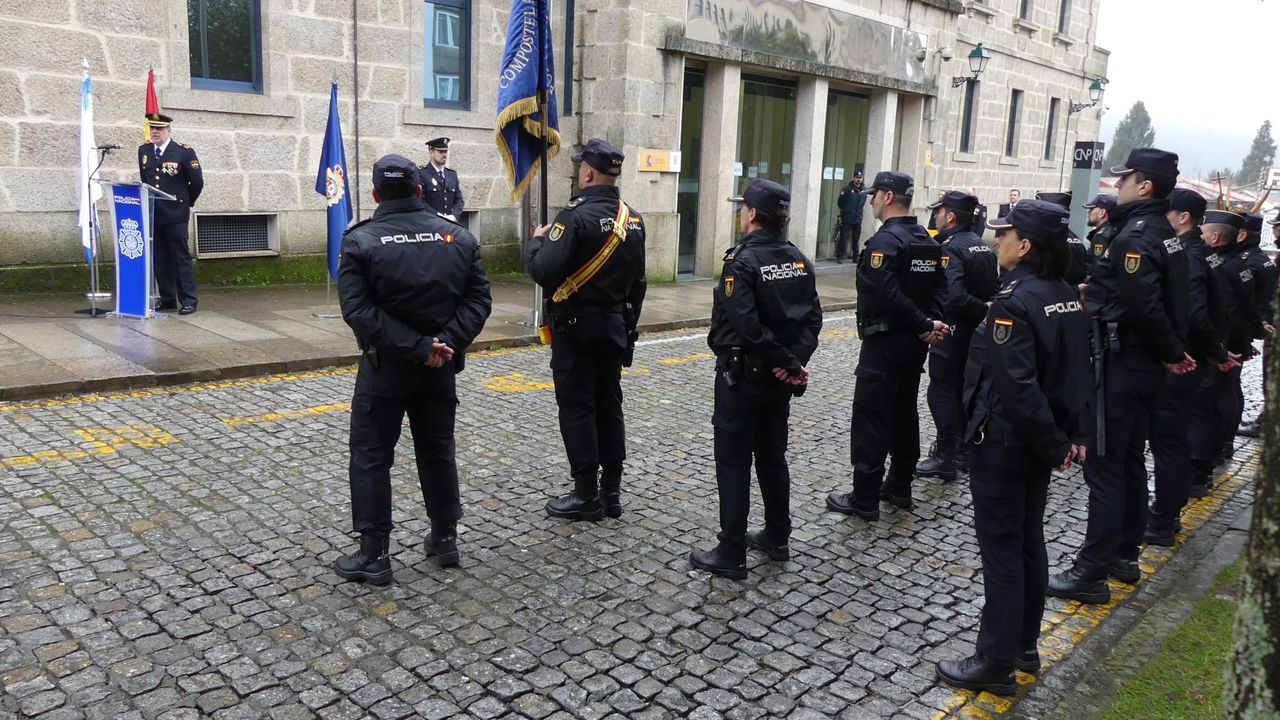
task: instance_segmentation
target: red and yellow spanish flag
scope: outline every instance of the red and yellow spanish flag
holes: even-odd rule
[[[159,106],[155,88],[154,69],[149,69],[148,73],[145,106],[145,114],[159,113]],[[144,143],[151,142],[151,129],[149,124],[144,121]]]

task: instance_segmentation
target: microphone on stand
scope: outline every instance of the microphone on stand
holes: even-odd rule
[[[117,144],[103,144],[92,149],[103,151],[117,150],[122,148]]]

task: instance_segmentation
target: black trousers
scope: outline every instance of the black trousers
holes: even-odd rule
[[[1181,375],[1166,373],[1163,377],[1156,399],[1151,424],[1149,443],[1154,462],[1155,491],[1148,522],[1149,526],[1162,532],[1177,529],[1181,511],[1187,502],[1191,471],[1190,425],[1191,421],[1191,405],[1206,374],[1219,372],[1203,359],[1195,371]]]
[[[599,470],[621,472],[626,455],[620,352],[616,350],[601,351],[594,344],[585,342],[569,334],[557,334],[553,340],[551,364],[558,408],[559,424],[573,479],[596,479]]]
[[[1105,375],[1106,407],[1106,456],[1089,451],[1084,467],[1084,476],[1089,489],[1088,520],[1085,540],[1077,559],[1077,565],[1092,579],[1105,579],[1115,559],[1136,560],[1146,525],[1148,505],[1147,477],[1144,460],[1145,449],[1157,396],[1165,372],[1159,363],[1134,348],[1124,353],[1109,355]]]
[[[919,385],[928,346],[914,335],[898,333],[864,338],[855,374],[856,378],[851,421],[851,460],[854,470],[854,500],[860,507],[878,507],[886,457],[892,456],[891,474],[883,488],[898,496],[909,496],[915,466],[919,458],[919,422],[917,404]]]
[[[788,440],[789,403],[793,393],[789,385],[773,380],[759,381],[740,380],[731,388],[719,371],[715,378],[713,418],[715,465],[720,504],[721,547],[739,558],[745,553],[750,497],[751,470],[753,458],[765,511],[765,532],[774,543],[784,544],[788,541],[791,529],[789,506],[790,477],[786,459]]]
[[[964,372],[972,329],[957,326],[955,334],[934,346],[928,353],[928,371],[930,382],[927,391],[927,401],[937,432],[937,441],[939,448],[955,448],[960,441],[965,422],[962,398]]]
[[[1197,369],[1198,380],[1187,407],[1188,424],[1187,445],[1189,484],[1207,485],[1213,470],[1214,459],[1222,446],[1225,426],[1224,413],[1225,399],[1229,391],[1229,373],[1224,373],[1209,365],[1203,373]]]
[[[977,651],[995,659],[1010,662],[1021,652],[1034,647],[1040,634],[1048,576],[1048,564],[1043,529],[1043,522],[1051,470],[1036,461],[1024,446],[1009,446],[989,436],[981,445],[970,445],[970,487],[973,498],[974,523],[983,565],[984,601],[977,643]]]
[[[1227,373],[1220,404],[1222,415],[1222,432],[1219,445],[1221,451],[1225,456],[1229,457],[1233,454],[1235,433],[1243,417],[1244,399],[1242,384],[1242,368],[1235,368]]]
[[[434,524],[454,522],[462,516],[455,453],[454,431],[457,403],[455,371],[451,363],[435,369],[420,364],[383,357],[378,367],[373,367],[367,356],[361,359],[352,400],[350,446],[350,478],[353,524],[356,532],[389,532],[392,528],[392,512],[390,470],[406,412],[409,418],[419,479],[428,516]]]
[[[837,259],[844,259],[846,256],[846,250],[849,250],[849,257],[856,262],[859,256],[859,245],[861,230],[861,224],[844,224],[842,223],[839,228],[837,236],[837,244],[835,254]]]
[[[153,250],[154,270],[160,302],[164,304],[172,304],[196,306],[198,301],[192,258],[189,247],[188,236],[188,223],[184,222],[159,225],[153,228]]]

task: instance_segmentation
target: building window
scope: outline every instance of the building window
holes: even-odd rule
[[[1007,157],[1016,157],[1018,128],[1019,124],[1023,91],[1015,89],[1011,91],[1008,121],[1008,127],[1006,137],[1004,155]]]
[[[1050,161],[1054,160],[1055,154],[1055,149],[1056,123],[1060,108],[1060,98],[1051,98],[1047,123],[1043,157],[1044,160]]]
[[[1060,10],[1058,19],[1057,32],[1061,34],[1066,35],[1070,25],[1071,0],[1061,0]]]
[[[1032,0],[1019,0],[1019,19],[1026,21],[1030,21],[1032,13]]]
[[[187,0],[188,15],[190,75],[193,88],[259,93],[263,91],[261,58],[260,0]]]
[[[424,35],[423,89],[424,107],[446,107],[468,109],[470,105],[470,37],[471,27],[470,0],[437,0],[424,3]]]
[[[959,143],[959,152],[968,153],[972,152],[975,119],[978,82],[970,79],[965,85]]]

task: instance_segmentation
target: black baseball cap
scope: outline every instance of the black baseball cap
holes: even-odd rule
[[[988,222],[988,228],[999,230],[1014,228],[1022,235],[1041,239],[1066,241],[1069,219],[1068,209],[1057,204],[1038,199],[1021,201],[1014,206],[1006,217],[996,219]]]
[[[1036,192],[1035,199],[1050,203],[1065,208],[1070,209],[1072,198],[1072,192]]]
[[[880,190],[891,191],[898,195],[912,195],[914,191],[914,183],[912,177],[904,173],[896,171],[880,171],[876,176],[871,186],[872,190]]]
[[[936,202],[928,206],[931,210],[940,207],[946,207],[958,211],[968,213],[973,213],[976,209],[979,203],[979,199],[975,196],[962,191],[953,190],[945,193],[943,197]]]
[[[1134,148],[1130,153],[1124,165],[1112,167],[1110,170],[1113,175],[1125,175],[1135,171],[1141,171],[1150,175],[1165,178],[1175,178],[1179,175],[1178,166],[1178,154],[1154,148]]]
[[[420,184],[416,163],[398,154],[389,154],[381,157],[374,163],[372,181],[375,189],[381,190],[389,186],[415,186]]]
[[[432,149],[440,149],[447,150],[450,141],[450,137],[439,137],[426,141],[425,145]]]
[[[1261,232],[1263,221],[1261,214],[1253,214],[1251,213],[1244,216],[1243,229],[1248,232]]]
[[[742,203],[761,211],[772,214],[780,210],[789,212],[790,194],[788,190],[776,182],[764,179],[754,179],[741,195],[728,198],[730,202]]]
[[[1204,220],[1204,224],[1222,224],[1227,225],[1238,231],[1244,226],[1245,218],[1237,213],[1220,210],[1209,210],[1205,212]]]
[[[1118,203],[1116,196],[1111,194],[1099,194],[1089,201],[1081,206],[1087,209],[1100,208],[1109,211],[1117,207]]]
[[[572,156],[573,162],[585,162],[594,169],[607,175],[614,176],[620,175],[622,166],[625,156],[617,147],[600,138],[590,138],[581,151]]]
[[[1207,200],[1197,192],[1188,188],[1177,187],[1169,194],[1170,210],[1177,212],[1187,212],[1193,217],[1198,218],[1203,217],[1207,208]]]

